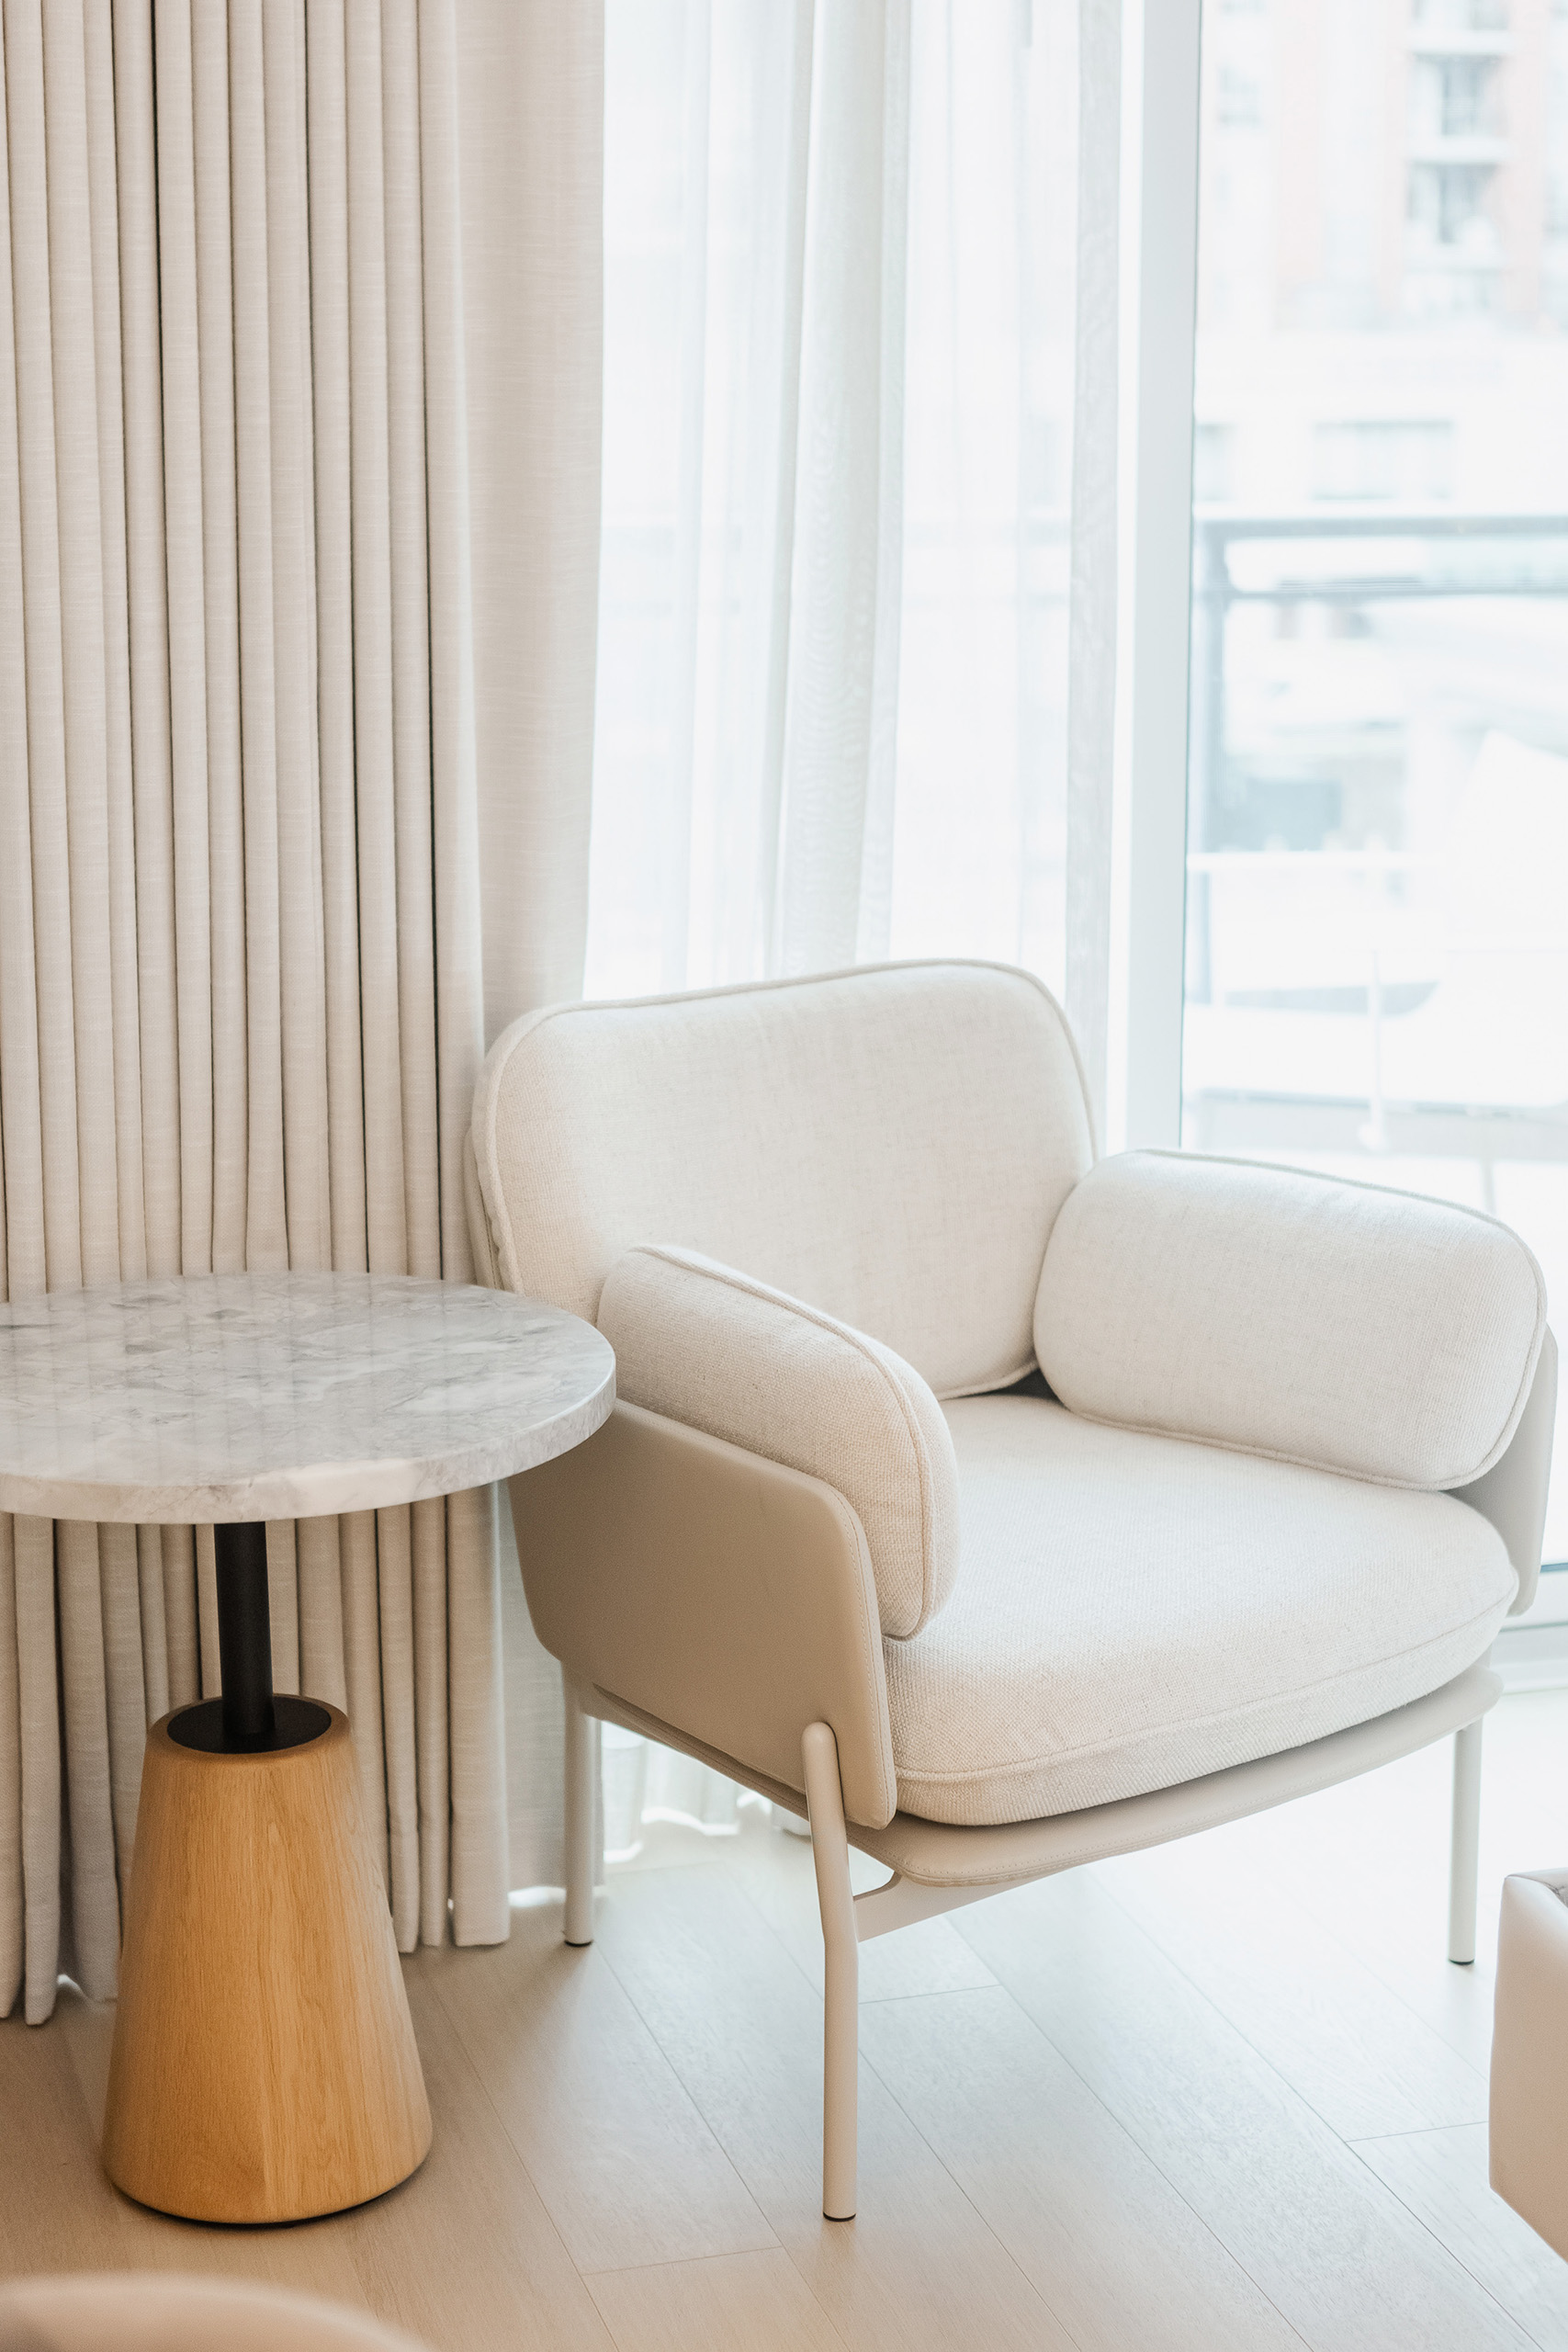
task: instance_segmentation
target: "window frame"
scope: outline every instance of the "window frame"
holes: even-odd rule
[[[1129,273],[1134,354],[1122,466],[1130,523],[1125,537],[1131,578],[1123,606],[1128,682],[1123,708],[1120,920],[1124,1011],[1124,1067],[1110,1114],[1111,1147],[1178,1146],[1180,1140],[1189,753],[1201,0],[1133,0],[1127,17],[1129,121],[1123,127],[1136,167],[1136,194],[1125,211],[1136,243]]]

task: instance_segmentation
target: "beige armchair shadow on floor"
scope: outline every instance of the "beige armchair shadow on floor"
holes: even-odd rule
[[[1534,1595],[1551,1446],[1556,1359],[1539,1268],[1515,1235],[1491,1218],[1416,1197],[1280,1169],[1153,1151],[1097,1160],[1077,1055],[1060,1009],[1029,975],[955,961],[889,967],[636,1002],[556,1007],[513,1024],[491,1051],[477,1092],[466,1176],[470,1226],[484,1279],[593,1318],[617,1352],[617,1410],[585,1446],[512,1484],[513,1514],[532,1620],[567,1683],[568,1941],[592,1939],[596,1723],[614,1721],[705,1760],[811,1823],[826,1953],[824,2212],[854,2213],[857,1944],[1027,1881],[1263,1810],[1456,1734],[1450,1958],[1473,1960],[1482,1719],[1500,1690],[1485,1661],[1495,1629]],[[886,1884],[852,1895],[851,1845],[892,1871]]]

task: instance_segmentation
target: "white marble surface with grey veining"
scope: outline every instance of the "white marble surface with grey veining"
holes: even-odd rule
[[[480,1288],[394,1276],[269,1273],[164,1279],[53,1294],[0,1306],[0,1510],[91,1521],[195,1523],[289,1518],[381,1508],[458,1491],[542,1464],[586,1439],[610,1414],[615,1387],[611,1347],[589,1324],[552,1306]]]

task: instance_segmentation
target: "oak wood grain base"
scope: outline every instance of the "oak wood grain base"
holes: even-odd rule
[[[231,2223],[274,2222],[337,2211],[379,2195],[416,2170],[431,2145],[430,2114],[385,1894],[362,1821],[349,1727],[341,1711],[330,1709],[330,1728],[309,1744],[266,1755],[203,1754],[175,1743],[165,1717],[148,1733],[104,2129],[103,2159],[110,2179],[138,2201],[188,2219]]]

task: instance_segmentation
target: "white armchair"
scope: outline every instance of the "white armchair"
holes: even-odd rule
[[[1556,1365],[1539,1269],[1520,1241],[1493,1219],[1410,1196],[1246,1163],[1136,1152],[1096,1165],[1080,1072],[1064,1017],[1025,974],[953,962],[895,967],[635,1003],[560,1007],[515,1023],[487,1060],[474,1107],[468,1214],[489,1279],[595,1318],[617,1351],[617,1411],[589,1444],[513,1484],[513,1511],[533,1623],[568,1683],[569,1941],[592,1938],[593,1718],[615,1721],[704,1758],[811,1821],[827,1954],[824,2211],[854,2211],[856,1943],[1026,1880],[1255,1812],[1457,1733],[1450,1958],[1472,1960],[1481,1718],[1499,1691],[1484,1660],[1497,1624],[1534,1593],[1550,1458]],[[851,1900],[849,1843],[891,1868],[888,1883]]]

